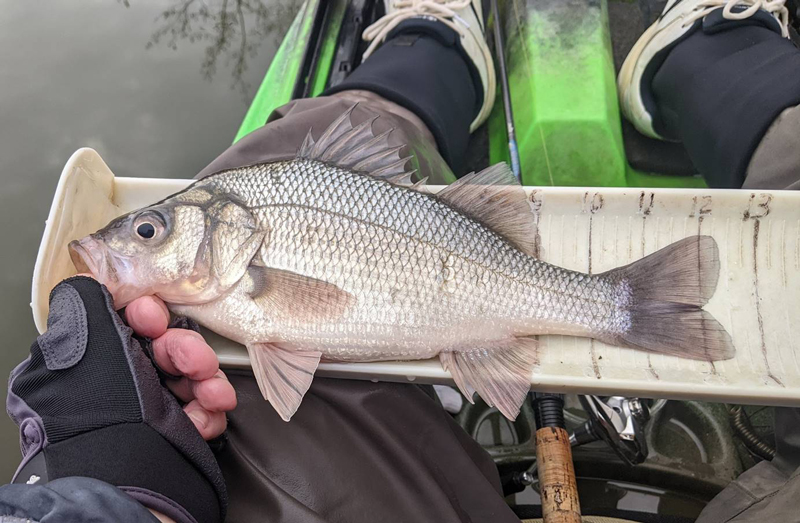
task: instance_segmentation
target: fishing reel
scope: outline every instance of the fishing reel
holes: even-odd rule
[[[600,440],[604,441],[622,460],[631,465],[642,463],[648,457],[648,448],[644,432],[644,428],[649,418],[649,410],[647,406],[641,399],[617,396],[603,397],[589,395],[579,397],[581,403],[588,416],[588,420],[570,435],[570,442],[573,447]]]

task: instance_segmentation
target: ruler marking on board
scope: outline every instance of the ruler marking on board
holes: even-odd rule
[[[739,222],[739,235],[738,239],[739,255],[739,264],[744,267],[744,226],[743,222]]]
[[[764,363],[767,376],[780,386],[785,387],[782,382],[772,371],[768,357],[763,315],[761,309],[759,290],[758,271],[758,244],[761,220],[758,218],[753,219],[753,283],[755,299],[755,303],[758,325],[760,344],[760,348]]]
[[[604,254],[605,250],[604,246],[605,240],[605,216],[600,216],[600,226],[599,247],[600,247],[599,251],[600,258],[599,260],[601,267],[604,261]]]
[[[709,209],[708,212],[704,212],[705,208],[698,212],[697,221],[698,219],[697,228],[697,234],[698,236],[702,234],[702,228],[706,215],[711,213]],[[714,377],[719,375],[715,362],[711,360],[708,361],[710,372]]]
[[[565,216],[562,214],[560,218],[560,230],[559,234],[560,246],[561,262],[560,264],[563,268],[564,264],[564,226]]]
[[[781,243],[780,241],[781,249],[781,274],[782,288],[787,288],[786,259],[786,221],[784,218],[781,223],[782,227],[781,234]]]
[[[655,249],[656,251],[660,249],[660,217],[656,215],[655,234],[656,241],[655,245]]]
[[[774,223],[773,221],[769,221],[766,230],[766,240],[765,244],[766,250],[766,269],[769,270],[772,268],[772,230]]]
[[[730,217],[727,217],[725,223],[725,238],[724,245],[726,246],[725,253],[725,257],[728,267],[731,265],[730,247]],[[730,329],[729,333],[732,340],[735,340],[735,324],[733,320],[732,307],[726,307],[728,315],[728,324]],[[727,302],[730,298],[730,278],[723,274],[723,278],[725,285],[725,296]],[[740,376],[742,373],[742,369],[737,356],[733,361],[736,367],[736,371]]]
[[[795,269],[800,271],[800,220],[798,220],[796,224],[795,251]]]
[[[632,216],[629,216],[628,223],[628,231],[629,229],[628,238],[628,260],[631,260],[632,256],[632,241],[633,241],[632,237],[633,233],[632,220]]]
[[[594,202],[595,198],[593,197],[591,206],[588,209],[589,218],[588,227],[588,236],[587,240],[588,246],[588,274],[592,275],[593,271],[592,269],[593,237],[594,215],[602,206],[602,203],[595,209]],[[597,379],[601,379],[602,377],[600,372],[599,363],[596,351],[595,342],[594,338],[590,338],[590,351],[593,373]],[[576,259],[577,257],[577,241],[576,244]],[[587,199],[588,193],[586,193],[585,200]],[[599,200],[602,202],[602,198]]]
[[[788,332],[788,342],[791,354],[792,354],[795,366],[795,370],[800,376],[800,363],[798,360],[798,356],[794,341],[789,313],[788,308],[785,308],[785,322]]]

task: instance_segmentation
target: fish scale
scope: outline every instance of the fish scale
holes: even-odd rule
[[[355,295],[358,306],[329,325],[317,325],[312,334],[302,323],[281,326],[281,339],[320,350],[327,357],[344,360],[391,359],[412,354],[420,359],[438,354],[444,346],[453,350],[470,349],[482,341],[493,341],[504,335],[533,335],[554,330],[551,324],[562,319],[570,321],[570,333],[579,329],[607,331],[612,327],[604,323],[611,315],[609,306],[598,308],[587,289],[600,296],[614,292],[610,284],[602,280],[551,266],[521,253],[494,232],[438,200],[390,183],[314,161],[296,160],[256,166],[209,179],[205,186],[232,194],[255,212],[260,226],[269,232],[269,239],[259,252],[264,265],[294,272],[331,283]],[[448,325],[471,321],[480,314],[501,328],[488,330],[484,339],[473,336],[464,341],[451,326],[442,340],[442,316]],[[340,340],[342,324],[349,337],[345,343],[359,350],[334,345],[333,339]],[[338,187],[351,188],[346,196]]]
[[[158,203],[116,219],[104,229],[71,245],[74,260],[106,284],[120,304],[149,293],[162,297],[173,312],[190,317],[221,334],[246,345],[260,390],[286,421],[299,406],[320,360],[357,361],[439,358],[468,400],[475,391],[513,420],[530,387],[530,375],[538,359],[534,335],[547,334],[586,336],[621,346],[698,359],[725,359],[735,354],[730,338],[718,322],[702,308],[715,290],[720,265],[715,240],[701,236],[688,237],[627,266],[597,275],[582,274],[535,259],[537,233],[528,200],[507,166],[502,164],[464,177],[432,196],[422,184],[413,184],[396,147],[389,147],[386,134],[376,138],[369,125],[352,126],[346,112],[316,139],[309,133],[294,159],[219,172]],[[145,238],[135,236],[141,223],[156,232]]]

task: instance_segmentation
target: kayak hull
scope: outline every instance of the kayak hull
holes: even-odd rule
[[[592,0],[501,0],[500,13],[505,45],[510,95],[514,114],[523,186],[659,187],[706,187],[701,176],[679,176],[641,172],[631,167],[626,159],[609,29],[607,2]],[[349,18],[354,16],[353,4],[363,5],[366,0],[306,0],[300,9],[265,77],[236,136],[235,141],[264,124],[273,110],[299,96],[316,96],[343,74],[334,74],[345,65],[337,61],[337,49],[346,39],[350,44],[356,36],[346,32]],[[497,99],[487,124],[488,144],[485,163],[510,162],[502,95],[499,88]]]

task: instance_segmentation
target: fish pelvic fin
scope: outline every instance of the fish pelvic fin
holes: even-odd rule
[[[474,403],[473,396],[476,390],[488,405],[496,407],[504,416],[512,421],[516,418],[530,388],[531,373],[538,360],[536,339],[519,337],[510,339],[487,348],[479,348],[440,353],[440,360],[444,369],[450,372],[458,388],[470,403]]]
[[[439,192],[436,197],[491,229],[517,248],[530,256],[538,257],[540,241],[531,205],[521,185],[505,163],[499,163],[481,171],[471,173],[459,179]]]
[[[629,296],[627,308],[630,314],[629,326],[625,333],[600,339],[607,343],[689,359],[712,361],[729,359],[735,356],[735,350],[731,338],[722,325],[709,313],[702,308],[714,294],[717,284],[720,266],[718,248],[715,240],[709,236],[691,236],[670,245],[644,258],[626,266],[615,269],[601,275],[618,281],[627,287]]]
[[[405,144],[390,146],[389,139],[393,129],[375,135],[372,124],[377,120],[377,116],[368,119],[354,126],[352,122],[352,114],[357,105],[356,103],[330,124],[318,140],[314,140],[311,129],[297,153],[299,159],[313,160],[346,169],[365,173],[378,178],[386,180],[394,184],[411,188],[413,184],[411,177],[415,171],[407,168],[411,156],[401,156],[401,151],[405,148]]]
[[[285,349],[269,343],[256,343],[247,345],[253,371],[261,393],[270,403],[283,420],[288,422],[299,407],[305,394],[310,386],[321,357],[321,353],[317,351],[297,351]]]

